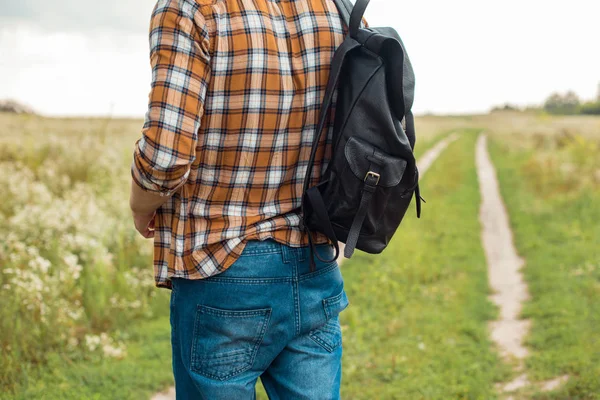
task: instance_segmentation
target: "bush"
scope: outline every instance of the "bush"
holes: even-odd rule
[[[570,91],[563,95],[556,93],[552,94],[546,101],[544,105],[544,108],[548,113],[558,115],[574,115],[580,113],[580,108],[581,102],[577,95],[574,92]]]
[[[94,357],[123,357],[126,351],[118,336],[133,320],[152,317],[160,298],[154,284],[151,262],[152,244],[134,231],[127,200],[131,151],[122,151],[133,143],[136,137],[124,135],[127,129],[113,130],[110,145],[103,143],[99,135],[81,133],[70,138],[66,133],[73,123],[51,120],[29,121],[34,124],[28,134],[26,116],[3,116],[19,128],[0,132],[0,222],[4,232],[0,245],[0,387],[9,389],[23,379],[29,368],[45,363],[47,353],[58,352],[71,359]],[[45,132],[48,124],[55,124],[59,134]]]
[[[587,115],[600,115],[600,101],[596,102],[589,102],[584,104],[581,108],[581,113]]]

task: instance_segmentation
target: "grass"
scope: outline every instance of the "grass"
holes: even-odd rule
[[[484,257],[478,241],[477,209],[479,200],[474,167],[474,132],[465,132],[462,139],[454,144],[432,169],[422,185],[429,201],[422,220],[416,220],[412,207],[390,248],[380,257],[359,253],[343,266],[348,294],[353,305],[342,316],[345,343],[343,389],[345,399],[445,399],[449,398],[482,399],[494,398],[492,383],[507,374],[492,350],[485,328],[487,321],[494,318],[495,310],[489,302]],[[160,316],[152,321],[138,320],[116,335],[126,344],[127,356],[121,359],[89,355],[74,359],[52,350],[42,365],[28,369],[13,398],[82,399],[118,398],[129,399],[149,398],[151,394],[173,384],[170,363],[169,323],[164,310],[153,313]],[[422,153],[453,129],[425,135],[418,149]],[[257,385],[260,399],[267,399],[261,384]]]
[[[387,250],[381,256],[359,253],[342,266],[351,306],[340,316],[344,331],[344,368],[342,397],[347,399],[494,399],[493,383],[504,378],[508,372],[500,363],[487,336],[486,323],[496,317],[496,310],[487,299],[489,295],[484,254],[480,244],[478,215],[479,199],[474,162],[474,132],[464,132],[461,139],[450,146],[428,173],[423,182],[423,191],[429,200],[421,221],[417,220],[412,209]]]
[[[127,357],[121,360],[110,358],[95,358],[72,361],[59,353],[50,354],[45,368],[31,371],[23,387],[16,394],[0,393],[0,399],[12,399],[16,400],[35,399],[55,400],[128,399],[134,400],[148,399],[156,392],[157,388],[168,386],[172,380],[170,342],[170,328],[168,316],[136,324],[129,331],[127,342]]]
[[[418,142],[415,146],[414,153],[415,157],[418,161],[429,149],[433,147],[439,142],[451,134],[457,131],[456,129],[451,129],[446,131],[441,131],[435,134],[429,135],[424,138]]]
[[[522,399],[600,399],[600,227],[599,117],[559,117],[498,113],[488,116],[422,117],[417,120],[417,157],[452,131],[462,131],[462,137],[446,150],[423,179],[424,211],[422,220],[417,220],[412,206],[389,248],[381,256],[358,253],[342,267],[351,306],[340,316],[344,333],[344,370],[342,394],[344,399],[495,399],[494,382],[507,380],[513,375],[509,367],[500,362],[488,337],[487,322],[496,318],[496,310],[490,302],[484,254],[480,244],[479,199],[474,163],[475,131],[463,129],[467,126],[482,126],[492,133],[491,153],[498,170],[503,197],[508,206],[519,252],[527,259],[525,274],[532,296],[522,314],[534,322],[527,344],[532,354],[525,364],[530,377],[539,381],[567,374],[570,382],[556,392],[544,394],[528,389],[518,394]],[[0,399],[144,399],[172,384],[167,293],[152,288],[151,248],[148,242],[135,238],[127,210],[129,167],[132,146],[140,132],[141,120],[58,119],[0,114],[0,225],[8,224],[10,234],[0,241]],[[87,341],[105,333],[126,351],[123,357],[108,356],[100,350],[90,350]],[[17,275],[6,270],[19,270],[21,282],[41,282],[57,290],[41,293],[19,288]],[[257,385],[260,399],[267,399],[261,385]],[[49,261],[49,274],[43,271]]]
[[[165,293],[155,290],[151,264],[152,244],[135,232],[128,207],[129,171],[133,144],[138,133],[130,127],[139,122],[127,120],[70,120],[0,114],[0,225],[6,230],[0,242],[0,387],[2,393],[25,393],[37,382],[34,378],[46,370],[62,371],[60,361],[87,362],[114,356],[116,362],[128,352],[124,340],[131,327],[164,315]]]
[[[600,176],[597,162],[600,158],[600,148],[597,141],[574,137],[565,141],[564,137],[553,140],[530,140],[520,144],[505,137],[495,137],[491,144],[491,155],[497,167],[503,196],[509,211],[518,251],[526,260],[524,271],[531,296],[523,311],[523,317],[532,320],[532,330],[527,340],[531,355],[526,361],[527,372],[532,380],[542,381],[565,375],[570,375],[569,382],[557,392],[545,394],[526,391],[521,394],[526,398],[547,399],[600,399],[600,223]]]
[[[150,243],[137,237],[129,220],[127,196],[132,145],[139,135],[142,121],[128,120],[43,118],[39,116],[0,114],[0,193],[4,199],[0,206],[0,224],[8,224],[11,234],[0,243],[0,290],[12,292],[11,296],[0,295],[0,390],[5,398],[109,398],[118,391],[120,398],[142,398],[171,384],[169,321],[165,314],[166,292],[153,288]],[[425,124],[419,136],[422,151],[441,137],[446,125]],[[158,347],[167,357],[156,357]],[[153,341],[152,346],[143,347],[144,340]],[[152,335],[144,334],[147,329],[157,330]],[[39,285],[52,290],[36,290]]]

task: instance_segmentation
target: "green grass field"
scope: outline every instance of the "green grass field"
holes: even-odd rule
[[[112,358],[94,357],[81,360],[70,360],[58,352],[50,354],[44,367],[30,372],[17,391],[11,395],[3,394],[4,398],[23,400],[28,399],[67,400],[96,399],[149,399],[158,389],[171,385],[172,377],[170,369],[171,356],[170,349],[170,326],[168,317],[162,317],[151,321],[139,322],[128,329],[127,348],[127,357],[121,360],[116,360]]]
[[[600,164],[600,118],[561,118],[503,113],[486,116],[418,118],[418,156],[453,131],[462,136],[444,151],[421,182],[426,201],[422,219],[417,220],[412,206],[389,248],[380,256],[357,252],[342,268],[351,305],[341,316],[344,338],[343,399],[492,399],[503,398],[494,385],[514,378],[513,364],[502,361],[488,334],[488,323],[497,317],[497,310],[488,299],[490,293],[478,219],[480,200],[474,158],[476,135],[484,129],[490,134],[490,148],[520,255],[526,259],[524,273],[531,295],[522,314],[533,322],[526,344],[531,353],[525,362],[527,375],[534,382],[569,375],[568,383],[551,393],[541,393],[533,386],[518,391],[514,399],[600,399]],[[136,236],[130,221],[127,201],[130,155],[141,128],[141,121],[56,119],[0,114],[0,224],[11,232],[0,241],[0,399],[144,399],[172,385],[167,291],[153,288],[150,243]],[[259,383],[259,399],[267,399]]]
[[[600,163],[599,139],[591,140],[576,136],[568,137],[563,135],[557,138],[533,137],[521,145],[511,146],[516,142],[499,136],[495,138],[491,147],[493,158],[498,170],[502,193],[510,213],[518,251],[526,259],[525,274],[531,293],[531,299],[523,310],[523,316],[533,321],[532,332],[526,342],[532,353],[526,364],[527,371],[533,380],[545,380],[564,375],[570,376],[570,380],[563,389],[551,394],[542,394],[524,390],[524,396],[539,399],[600,399]]]
[[[341,321],[345,326],[345,365],[343,399],[494,399],[493,383],[508,374],[494,353],[486,331],[487,321],[495,318],[495,309],[487,299],[488,290],[485,259],[479,240],[478,213],[479,199],[474,165],[475,131],[462,132],[462,138],[451,145],[425,176],[422,190],[428,200],[422,220],[417,220],[412,213],[381,257],[363,254],[346,262],[342,267],[351,304]]]

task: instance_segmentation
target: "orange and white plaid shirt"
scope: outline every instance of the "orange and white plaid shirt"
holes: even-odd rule
[[[154,262],[156,286],[171,288],[170,278],[202,279],[223,272],[235,262],[249,240],[263,240],[269,238],[293,247],[306,246],[309,238],[299,229],[302,188],[334,51],[342,42],[347,30],[332,0],[159,0],[152,13],[149,38],[152,79],[148,110],[140,139],[136,142],[131,171],[134,180],[142,189],[172,196],[157,212],[155,221]],[[330,157],[334,103],[317,154],[312,184],[316,184]],[[314,233],[315,243],[327,243],[328,239],[322,234]]]

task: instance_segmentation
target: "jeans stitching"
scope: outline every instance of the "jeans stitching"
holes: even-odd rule
[[[222,310],[207,306],[203,305],[198,305],[197,307],[200,312],[216,316],[220,316],[238,318],[244,318],[248,317],[261,316],[267,314],[271,308],[267,308],[252,310],[235,310],[237,311]]]
[[[342,337],[341,328],[331,328],[329,325],[332,319],[328,319],[324,325],[309,332],[309,337],[326,349],[327,351],[332,352],[342,343]],[[325,341],[318,336],[317,332],[322,332],[326,334],[329,334],[333,337],[335,337],[335,342],[334,340],[332,344]]]
[[[249,285],[267,284],[280,283],[287,283],[292,282],[293,278],[291,277],[267,278],[244,278],[222,277],[212,277],[203,279],[203,282],[214,283],[232,284]]]
[[[333,352],[333,351],[335,348],[335,346],[331,346],[327,343],[322,340],[322,339],[315,335],[315,333],[311,332],[309,335],[311,339],[312,339],[322,346],[326,350],[329,352]]]
[[[206,371],[201,368],[196,367],[196,363],[200,360],[198,354],[197,356],[195,339],[198,334],[198,324],[199,316],[202,312],[200,307],[206,307],[201,305],[198,305],[196,316],[194,323],[192,346],[190,368],[192,371],[210,378],[223,381],[228,379],[233,376],[245,371],[251,368],[254,362],[258,349],[264,338],[267,324],[270,320],[272,309],[268,308],[257,310],[261,312],[256,315],[242,315],[242,317],[262,315],[263,325],[254,342],[252,345],[253,346],[252,353],[248,362],[244,365],[225,375],[216,375]],[[229,317],[233,315],[225,315]],[[254,310],[248,311],[253,312]]]
[[[332,316],[333,316],[331,310],[335,305],[340,303],[342,298],[344,294],[344,290],[343,289],[340,293],[334,296],[324,299],[323,300],[323,304],[327,318],[328,321]]]
[[[301,331],[301,307],[299,303],[299,296],[300,288],[299,284],[300,280],[298,274],[298,260],[297,253],[294,253],[294,257],[292,270],[293,274],[293,279],[292,288],[294,296],[294,314],[295,314],[294,318],[296,326],[295,334],[298,335]]]
[[[331,271],[338,267],[338,266],[337,262],[333,262],[327,266],[316,271],[308,273],[309,274],[304,274],[299,277],[299,281],[304,281],[304,280],[313,278],[320,275]]]
[[[250,363],[250,367],[254,364],[257,353],[264,338],[272,313],[272,309],[269,309],[263,322],[263,326],[259,335],[257,336],[254,347],[254,351],[252,355]]]
[[[243,251],[241,255],[238,257],[242,257],[254,255],[274,254],[278,254],[282,252],[278,249],[266,249],[262,250],[258,249],[254,249],[256,250]]]

